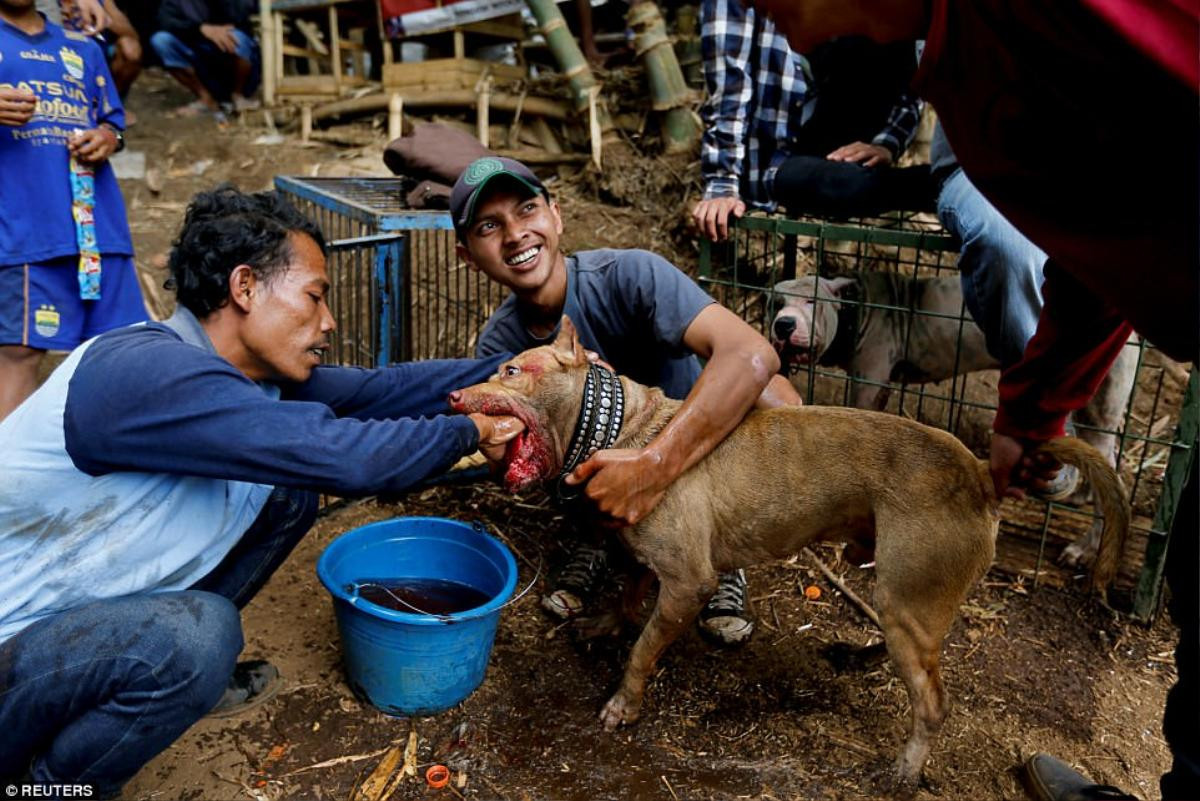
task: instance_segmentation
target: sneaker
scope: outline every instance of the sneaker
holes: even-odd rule
[[[1135,797],[1113,786],[1094,784],[1063,762],[1045,753],[1036,753],[1025,763],[1022,775],[1026,789],[1030,796],[1038,801],[1136,801]]]
[[[1080,473],[1074,465],[1064,465],[1044,489],[1030,489],[1029,494],[1038,499],[1048,502],[1063,502],[1077,491],[1080,479]]]
[[[754,624],[749,612],[747,600],[747,582],[744,571],[740,569],[719,576],[718,588],[700,614],[700,629],[702,633],[719,644],[730,646],[744,643],[753,634]]]
[[[237,663],[234,672],[222,697],[209,713],[208,717],[220,718],[229,717],[241,714],[257,707],[277,694],[283,683],[282,679],[277,668],[265,660],[251,660]]]
[[[257,110],[261,108],[261,102],[257,99],[249,98],[234,94],[231,99],[233,111],[240,113]]]
[[[589,601],[608,572],[607,559],[607,552],[604,548],[580,544],[560,571],[555,588],[541,599],[542,607],[555,617],[565,620],[576,616],[584,609],[585,603]]]

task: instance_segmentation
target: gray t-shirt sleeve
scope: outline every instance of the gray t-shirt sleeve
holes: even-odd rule
[[[613,295],[628,307],[622,310],[632,319],[649,321],[652,327],[654,338],[678,351],[686,351],[683,341],[684,334],[701,310],[716,301],[688,276],[665,259],[651,252],[640,250],[622,251],[609,273],[609,280],[614,282],[616,289]]]

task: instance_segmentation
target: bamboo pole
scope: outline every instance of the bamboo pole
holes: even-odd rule
[[[259,0],[259,16],[261,28],[261,51],[260,56],[262,67],[262,87],[263,105],[268,108],[274,106],[277,82],[281,76],[276,74],[276,62],[275,49],[276,45],[275,28],[278,23],[271,10],[271,0]]]
[[[527,3],[539,25],[539,29],[551,50],[562,72],[568,79],[571,88],[576,111],[582,113],[587,111],[590,88],[598,83],[591,71],[577,41],[571,33],[554,0],[527,0]]]
[[[477,104],[477,137],[484,148],[490,148],[490,99],[492,88],[492,79],[488,77],[481,82],[482,86],[478,89]]]
[[[300,135],[301,141],[308,142],[312,132],[313,119],[314,119],[312,106],[308,104],[304,104],[301,108],[300,131]]]
[[[539,28],[569,84],[576,113],[586,118],[590,129],[593,118],[598,125],[605,143],[620,140],[605,104],[595,102],[601,86],[592,73],[576,39],[571,33],[554,0],[525,0],[538,23]]]
[[[389,141],[394,141],[402,136],[403,105],[403,99],[399,93],[392,93],[388,99],[388,135]]]
[[[701,135],[701,122],[690,107],[694,95],[685,81],[657,4],[651,0],[642,0],[633,4],[627,14],[627,23],[634,33],[635,50],[646,71],[651,93],[652,108],[660,114],[660,121],[666,152],[687,151],[696,145]]]

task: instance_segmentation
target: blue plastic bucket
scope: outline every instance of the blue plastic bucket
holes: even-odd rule
[[[347,678],[354,691],[385,713],[400,715],[432,714],[455,705],[472,693],[484,679],[501,608],[515,590],[518,572],[516,563],[508,548],[477,525],[436,517],[405,517],[371,524],[348,531],[326,547],[317,564],[318,577],[333,597],[335,613],[340,632]],[[430,615],[399,611],[372,603],[359,596],[356,583],[367,578],[397,580],[447,580],[471,586],[491,599],[475,609],[444,615]]]

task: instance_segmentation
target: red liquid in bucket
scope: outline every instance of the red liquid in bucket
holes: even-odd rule
[[[362,579],[355,582],[360,598],[386,608],[415,614],[446,615],[462,612],[482,606],[491,600],[491,596],[470,585],[442,579]]]

